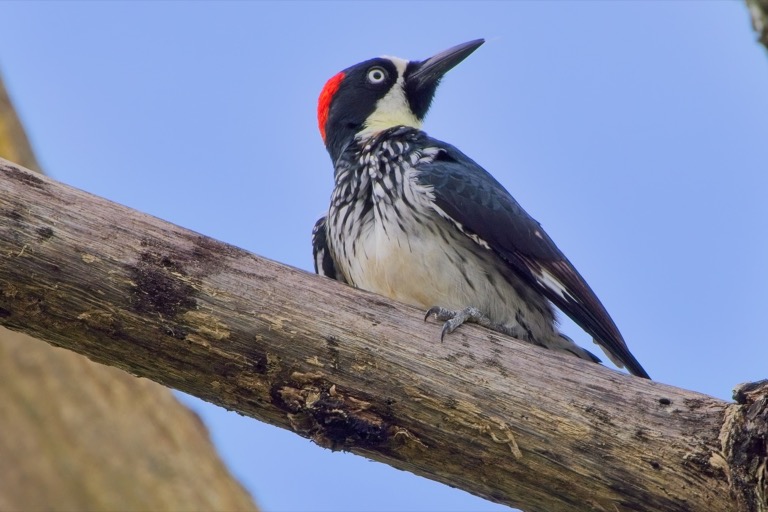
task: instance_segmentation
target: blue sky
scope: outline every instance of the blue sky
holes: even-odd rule
[[[767,365],[768,193],[768,53],[757,44],[742,2],[548,2],[354,3],[0,2],[0,68],[44,168],[58,180],[295,267],[311,270],[310,232],[315,219],[328,207],[333,171],[317,130],[314,104],[326,79],[351,64],[382,54],[421,59],[458,43],[483,36],[488,42],[445,77],[424,128],[430,135],[456,145],[495,175],[544,227],[595,290],[619,326],[634,354],[656,380],[727,399],[737,383],[765,378]],[[465,493],[356,456],[330,452],[292,434],[184,396],[183,400],[201,414],[228,465],[267,511],[505,510]],[[587,335],[565,320],[564,332],[591,349]]]

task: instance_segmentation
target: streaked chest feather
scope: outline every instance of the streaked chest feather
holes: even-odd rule
[[[437,150],[408,151],[408,146],[395,142],[381,150],[359,155],[361,166],[351,166],[339,174],[329,215],[329,237],[334,257],[342,273],[351,284],[407,303],[426,308],[439,304],[445,307],[461,308],[471,304],[481,307],[492,302],[499,292],[488,278],[489,270],[496,265],[492,253],[478,256],[476,244],[459,232],[432,209],[432,190],[418,183],[418,163],[433,159]]]

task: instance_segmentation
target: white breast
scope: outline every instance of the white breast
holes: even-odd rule
[[[491,318],[503,323],[516,312],[509,307],[510,294],[516,296],[509,283],[503,280],[490,281],[488,277],[498,263],[495,254],[479,246],[431,210],[428,197],[411,197],[410,206],[398,199],[392,204],[378,203],[371,212],[371,222],[366,223],[354,245],[356,256],[350,259],[345,273],[356,286],[426,309],[436,305],[452,309],[462,309],[468,306],[475,306],[488,313]],[[418,194],[426,191],[410,190]]]

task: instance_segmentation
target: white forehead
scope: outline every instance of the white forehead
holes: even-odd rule
[[[389,60],[394,64],[396,68],[398,73],[398,77],[403,77],[407,66],[409,62],[404,59],[392,56],[382,56],[381,58]]]

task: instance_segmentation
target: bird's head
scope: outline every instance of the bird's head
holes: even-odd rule
[[[419,128],[429,108],[440,80],[446,73],[483,44],[484,39],[477,39],[451,48],[423,61],[408,61],[394,57],[383,57],[371,59],[352,66],[340,72],[327,81],[320,95],[318,103],[318,120],[321,136],[332,158],[336,160],[345,146],[353,137],[366,137],[395,126],[407,126]]]

